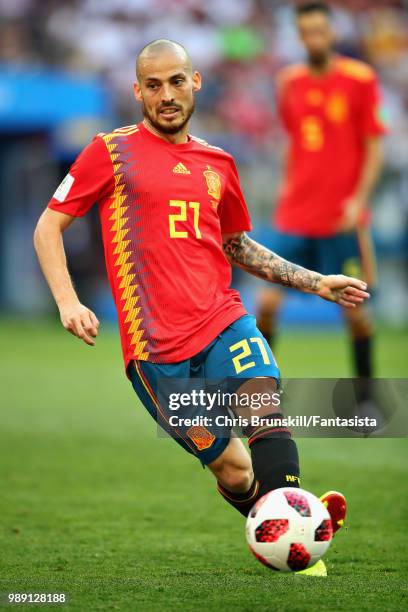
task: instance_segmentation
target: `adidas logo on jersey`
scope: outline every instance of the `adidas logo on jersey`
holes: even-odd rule
[[[173,173],[184,174],[191,174],[191,172],[185,167],[183,163],[179,162],[173,169]]]

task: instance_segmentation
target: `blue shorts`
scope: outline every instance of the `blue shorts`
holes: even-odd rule
[[[364,242],[356,232],[338,234],[328,238],[313,238],[294,235],[271,229],[257,238],[266,247],[285,259],[308,269],[324,274],[344,274],[349,276],[360,277],[364,276],[365,259],[368,243],[365,235]]]
[[[268,344],[256,326],[256,319],[251,315],[245,315],[230,325],[199,353],[191,358],[180,362],[167,364],[158,364],[145,361],[133,361],[129,366],[128,373],[135,391],[142,403],[161,428],[169,434],[186,450],[199,458],[203,465],[213,462],[224,450],[228,444],[231,434],[231,428],[223,429],[223,438],[219,434],[219,429],[210,425],[197,427],[175,427],[169,423],[174,414],[167,402],[159,401],[160,385],[168,379],[171,384],[176,378],[176,384],[193,379],[199,379],[213,382],[227,379],[235,384],[235,389],[248,379],[259,377],[271,377],[280,380],[280,373],[274,357]],[[201,406],[188,406],[188,414],[191,418],[204,415],[205,411]],[[224,406],[218,409],[229,412]]]

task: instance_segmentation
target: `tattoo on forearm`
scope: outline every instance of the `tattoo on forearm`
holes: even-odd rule
[[[322,276],[315,272],[310,271],[302,267],[285,260],[263,246],[250,239],[244,232],[238,236],[228,239],[223,245],[224,252],[231,264],[233,264],[263,279],[289,287],[312,292],[316,291]]]

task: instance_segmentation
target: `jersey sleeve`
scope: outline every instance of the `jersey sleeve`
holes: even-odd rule
[[[373,136],[379,136],[387,133],[387,128],[384,115],[384,109],[382,97],[377,77],[374,75],[370,79],[362,84],[362,88],[360,102],[360,124],[361,134],[366,137]]]
[[[241,187],[238,172],[235,163],[231,157],[229,164],[229,171],[223,196],[219,206],[218,211],[222,233],[232,233],[251,230],[252,226],[247,206]]]
[[[114,182],[112,163],[104,141],[100,136],[96,136],[93,140],[79,155],[72,165],[68,173],[57,189],[47,207],[60,212],[77,217],[85,215],[93,205],[112,191]]]

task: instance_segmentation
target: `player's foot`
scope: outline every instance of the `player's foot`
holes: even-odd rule
[[[317,563],[310,567],[304,570],[294,572],[296,573],[294,574],[301,575],[313,576],[322,577],[326,577],[327,575],[327,569],[325,564],[323,560],[319,560]]]
[[[337,532],[342,527],[343,527],[346,514],[346,502],[345,498],[341,493],[334,491],[329,491],[320,497],[320,499],[327,509],[331,518],[333,530],[333,534]],[[304,570],[295,572],[297,574],[311,576],[327,576],[327,569],[323,560],[319,560],[316,564]]]
[[[340,493],[336,491],[329,491],[322,495],[320,499],[327,509],[330,515],[332,521],[333,533],[334,535],[344,524],[347,509],[345,497]]]

